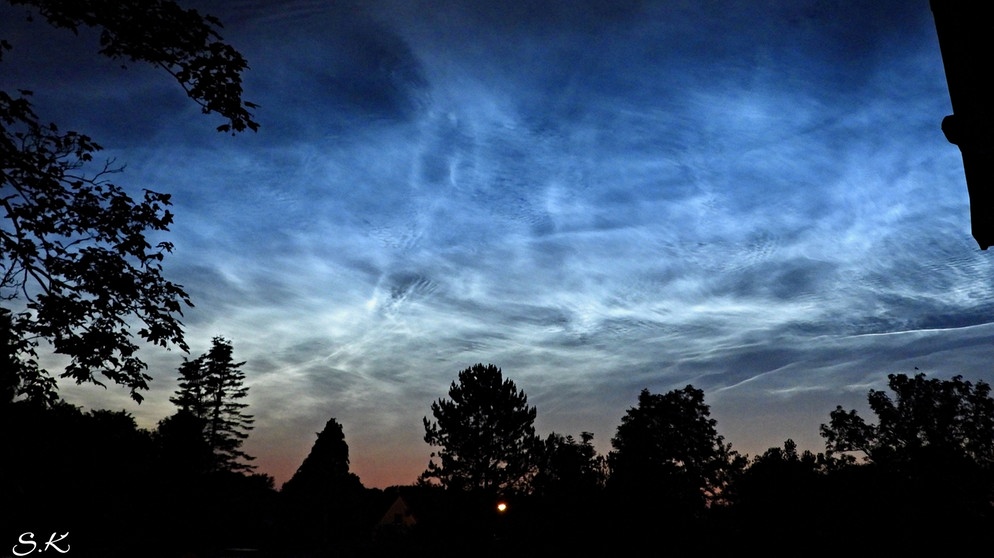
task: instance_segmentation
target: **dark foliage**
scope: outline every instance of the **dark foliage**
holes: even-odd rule
[[[612,441],[614,449],[608,456],[611,474],[609,486],[622,492],[639,493],[660,499],[659,505],[693,513],[720,501],[723,491],[729,480],[744,465],[743,460],[717,432],[715,419],[710,418],[710,409],[704,402],[704,391],[688,386],[665,394],[652,394],[646,388],[640,393],[637,406],[628,410]]]
[[[638,406],[628,409],[612,441],[614,449],[608,456],[610,471],[607,487],[608,504],[613,514],[606,518],[617,538],[635,546],[646,543],[651,536],[666,536],[675,549],[690,548],[705,529],[710,510],[725,504],[725,490],[744,465],[744,461],[718,433],[701,390],[688,386],[665,394],[653,394],[644,389],[638,397]]]
[[[13,323],[10,311],[4,308],[0,308],[0,406],[10,405],[18,395],[23,395],[27,399],[45,404],[52,404],[56,401],[48,396],[54,396],[54,381],[51,377],[46,378],[39,384],[33,383],[42,380],[38,375],[29,373],[36,364],[33,360],[22,360],[21,356],[27,354],[30,349],[29,342],[17,335],[13,328]]]
[[[175,397],[169,399],[181,409],[168,426],[167,434],[176,434],[189,430],[191,434],[199,429],[199,440],[190,440],[184,449],[195,452],[195,446],[201,444],[210,450],[209,471],[248,471],[255,467],[245,462],[254,459],[239,448],[252,428],[253,417],[244,411],[248,404],[241,402],[248,394],[248,387],[244,385],[244,372],[240,370],[244,362],[234,362],[232,344],[222,337],[214,337],[210,350],[194,360],[185,360],[179,369],[180,375],[180,385]]]
[[[868,461],[897,467],[914,462],[970,463],[989,470],[994,464],[994,400],[990,395],[990,386],[984,382],[972,383],[957,375],[949,380],[931,379],[920,373],[912,377],[901,374],[890,374],[887,384],[894,393],[894,400],[885,391],[869,390],[868,401],[871,409],[878,419],[877,425],[868,424],[853,410],[847,411],[838,406],[831,414],[829,424],[820,428],[830,454],[861,452]]]
[[[139,428],[126,412],[84,411],[66,404],[18,400],[0,406],[0,424],[20,426],[0,429],[0,444],[12,449],[15,459],[0,460],[0,499],[17,512],[0,533],[8,542],[29,531],[69,531],[74,556],[130,557],[138,547],[143,556],[224,556],[229,548],[254,548],[257,556],[596,556],[664,552],[675,555],[708,555],[735,551],[790,552],[814,541],[858,540],[860,552],[911,553],[932,544],[952,555],[966,554],[983,542],[994,525],[990,510],[991,474],[980,448],[989,396],[986,384],[895,376],[891,380],[895,396],[871,392],[871,408],[881,410],[878,425],[853,420],[858,414],[837,409],[826,431],[841,433],[828,444],[834,456],[800,452],[790,439],[745,463],[718,435],[700,391],[689,387],[658,396],[644,390],[619,427],[610,458],[613,469],[605,489],[603,460],[594,450],[589,432],[577,440],[553,432],[543,442],[530,492],[498,494],[481,490],[454,490],[427,483],[382,491],[365,489],[349,468],[349,452],[341,425],[331,418],[294,476],[276,494],[269,476],[210,470],[211,453],[192,405],[161,422],[153,434]],[[863,463],[838,457],[843,439],[873,450],[886,438],[880,428],[903,432],[918,441],[904,440]],[[404,502],[400,519],[393,515],[398,498]],[[943,438],[932,449],[927,436]],[[854,431],[870,437],[847,438]],[[694,464],[701,472],[686,472]]]
[[[361,488],[361,483],[358,477],[349,470],[349,451],[341,424],[333,418],[328,420],[321,432],[317,433],[317,438],[310,452],[290,480],[283,484],[282,493],[289,497],[312,498],[323,501],[333,501],[337,492]]]
[[[376,513],[381,513],[379,502],[362,485],[359,478],[349,471],[349,451],[341,425],[332,417],[319,434],[311,450],[291,479],[284,484],[281,491],[280,539],[285,540],[287,546],[299,552],[324,554],[335,551],[342,555],[345,549],[353,549],[371,540]]]
[[[769,540],[802,544],[828,535],[826,528],[833,516],[827,474],[833,467],[823,454],[816,455],[809,451],[799,453],[793,440],[787,439],[783,446],[770,448],[750,462],[748,467],[730,487],[730,497],[735,512],[722,517],[730,523],[726,527],[741,543],[758,545]]]
[[[13,385],[15,394],[51,404],[57,398],[54,379],[36,361],[41,341],[70,362],[60,376],[102,385],[100,377],[128,388],[139,403],[150,378],[140,357],[131,324],[140,324],[136,337],[151,344],[187,350],[180,320],[183,306],[192,304],[182,287],[162,277],[162,262],[173,246],[165,241],[152,246],[148,234],[168,230],[172,220],[169,195],[146,189],[137,200],[109,179],[122,169],[111,162],[96,164],[93,157],[102,147],[84,133],[64,130],[39,118],[30,102],[31,91],[0,91],[0,264],[0,299],[3,303],[3,326],[16,362]],[[100,30],[99,54],[116,59],[154,64],[171,74],[205,113],[216,112],[228,120],[217,129],[234,132],[258,128],[249,111],[253,104],[242,101],[241,74],[247,67],[244,58],[218,36],[219,21],[166,0],[105,1],[9,0],[12,5],[22,6],[54,26],[76,32],[86,26]],[[0,57],[13,46],[0,39]]]
[[[76,0],[69,2],[58,0],[8,0],[12,6],[27,6],[29,19],[34,11],[53,26],[76,32],[87,27],[99,30],[99,54],[117,60],[148,63],[160,68],[173,76],[190,98],[200,106],[205,114],[218,113],[228,121],[218,127],[219,132],[237,132],[259,129],[251,111],[258,106],[243,100],[241,73],[249,67],[243,56],[224,41],[219,32],[222,23],[213,16],[200,14],[196,9],[185,9],[172,0]]]
[[[159,421],[154,433],[162,465],[171,471],[173,476],[191,481],[198,479],[212,470],[215,459],[213,450],[205,437],[205,421],[189,411],[181,410],[176,413]]]
[[[535,496],[560,500],[581,501],[599,492],[604,486],[607,476],[607,466],[605,458],[597,453],[592,443],[593,433],[583,431],[579,442],[570,435],[565,436],[552,432],[544,441],[539,457],[538,471],[532,481],[532,491]]]
[[[146,190],[140,202],[106,179],[115,169],[105,166],[88,176],[82,169],[99,147],[85,136],[71,132],[62,134],[53,126],[40,126],[24,99],[14,100],[0,91],[0,192],[4,220],[0,227],[0,295],[5,305],[23,299],[22,308],[9,313],[10,328],[18,345],[18,358],[22,361],[18,395],[54,392],[54,384],[35,361],[39,339],[47,340],[55,352],[69,357],[70,362],[61,376],[81,382],[97,382],[96,373],[131,390],[132,397],[139,401],[150,377],[145,371],[146,365],[139,359],[129,320],[134,317],[143,324],[139,334],[145,341],[164,346],[172,344],[186,350],[179,320],[182,305],[191,303],[181,287],[162,278],[161,262],[173,246],[164,242],[153,248],[145,238],[148,231],[166,231],[173,218],[167,209],[170,196]]]
[[[505,537],[505,549],[512,554],[583,556],[602,547],[606,513],[604,487],[607,477],[606,459],[597,453],[592,443],[594,434],[582,431],[579,442],[571,436],[552,433],[545,439],[539,457],[538,471],[532,481],[532,493],[512,500],[510,507],[501,519]],[[610,554],[612,550],[604,548],[603,553]]]
[[[868,397],[870,408],[877,417],[877,424],[869,424],[854,410],[847,411],[840,407],[831,412],[829,424],[820,427],[829,455],[840,455],[852,466],[834,476],[847,478],[847,487],[857,492],[863,501],[889,515],[900,525],[899,531],[906,542],[933,540],[937,534],[956,529],[971,535],[994,525],[994,400],[990,395],[990,386],[984,382],[972,383],[957,376],[947,380],[917,375],[892,374],[887,377],[894,399],[884,391],[870,390]],[[862,452],[865,464],[856,465],[851,452]],[[933,526],[932,530],[915,529],[911,526],[923,521]]]
[[[503,378],[501,370],[493,365],[477,364],[460,372],[457,383],[453,381],[448,392],[450,399],[439,399],[430,406],[436,422],[430,422],[424,417],[425,440],[429,445],[439,447],[422,476],[422,481],[437,480],[444,487],[457,490],[479,490],[493,494],[526,489],[535,469],[539,443],[533,424],[536,416],[536,408],[527,406],[527,396],[515,386],[514,382]]]
[[[157,436],[139,427],[128,413],[99,410],[86,412],[60,401],[50,406],[27,401],[19,401],[0,407],[0,442],[10,458],[0,460],[0,500],[9,511],[0,533],[8,551],[23,533],[32,532],[44,542],[52,532],[69,533],[70,555],[83,557],[178,556],[187,552],[264,542],[264,527],[275,505],[271,478],[261,475],[247,476],[235,473],[193,474],[173,467],[177,461],[163,460]]]

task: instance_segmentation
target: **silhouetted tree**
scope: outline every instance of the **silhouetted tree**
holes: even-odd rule
[[[994,463],[994,400],[990,395],[990,386],[984,382],[972,383],[957,375],[949,380],[931,379],[920,373],[912,377],[901,374],[888,375],[888,385],[895,395],[895,401],[884,391],[870,390],[868,400],[871,409],[878,419],[877,425],[868,424],[855,410],[845,411],[840,405],[831,413],[829,424],[821,426],[821,434],[825,438],[827,451],[831,454],[854,452],[862,452],[867,460],[878,463],[898,463],[924,459],[965,460],[989,469]]]
[[[48,405],[20,400],[0,408],[0,446],[5,447],[5,459],[0,460],[0,502],[17,513],[8,514],[0,530],[3,539],[15,541],[24,532],[33,531],[38,535],[39,525],[53,525],[49,529],[74,532],[70,542],[96,555],[118,555],[100,551],[107,547],[133,545],[157,528],[147,521],[149,513],[135,513],[147,505],[146,499],[156,490],[148,484],[155,475],[155,461],[150,433],[137,427],[133,417],[122,411],[93,410],[87,412],[61,401]],[[102,536],[109,528],[121,531],[117,537]]]
[[[439,450],[431,454],[432,459],[421,480],[437,479],[444,487],[459,490],[480,490],[487,493],[525,488],[535,470],[539,440],[534,431],[536,408],[527,406],[527,397],[524,392],[518,390],[513,381],[504,379],[499,368],[491,364],[485,365],[481,363],[459,372],[458,383],[453,382],[448,391],[450,399],[440,399],[430,405],[435,423],[424,417],[425,441],[432,446],[439,446]]]
[[[48,391],[42,398],[50,402],[55,399],[56,384],[35,359],[40,340],[48,341],[55,353],[67,356],[68,364],[60,376],[102,385],[97,375],[129,388],[131,396],[139,403],[150,379],[130,328],[139,323],[138,338],[151,344],[186,349],[180,319],[183,305],[192,305],[184,289],[162,277],[162,261],[173,245],[164,241],[152,248],[146,233],[167,230],[172,221],[169,195],[146,190],[138,201],[108,179],[121,169],[109,163],[94,166],[93,157],[101,148],[92,138],[75,131],[64,131],[39,119],[29,100],[31,91],[0,91],[0,205],[0,298],[9,313],[7,326],[19,361],[17,395],[30,395],[32,389]],[[115,59],[150,63],[170,73],[205,113],[217,112],[228,120],[217,129],[232,132],[258,128],[249,111],[254,105],[242,101],[241,72],[248,66],[240,54],[220,39],[217,19],[184,9],[169,0],[76,1],[8,0],[14,6],[24,6],[52,25],[77,33],[82,27],[100,30],[99,54]],[[0,60],[13,46],[0,38]]]
[[[583,499],[602,489],[607,477],[607,468],[606,459],[598,454],[592,443],[593,434],[589,432],[581,432],[581,441],[577,441],[570,435],[566,436],[553,432],[545,439],[540,453],[538,470],[532,482],[533,491],[537,496],[551,498]]]
[[[953,542],[946,534],[955,530],[962,533],[955,539],[961,543],[994,526],[994,466],[994,402],[990,395],[990,386],[984,382],[972,383],[956,376],[948,380],[929,378],[920,373],[912,377],[901,374],[888,375],[888,385],[894,393],[894,399],[884,391],[869,390],[868,404],[877,418],[877,424],[869,424],[854,410],[846,411],[840,406],[831,412],[829,424],[820,426],[829,455],[840,455],[851,464],[856,462],[850,452],[863,452],[865,465],[853,465],[832,476],[845,479],[850,487],[857,487],[863,506],[893,518],[901,539],[908,545],[935,540]],[[933,530],[915,529],[916,524],[931,524]]]
[[[204,364],[204,354],[199,357],[191,360],[184,357],[183,362],[178,369],[179,375],[178,388],[174,396],[168,399],[182,411],[198,419],[205,421],[208,415],[208,400],[206,381],[206,370]]]
[[[827,490],[826,475],[833,468],[824,454],[814,454],[810,451],[798,452],[795,441],[788,438],[781,447],[772,447],[753,459],[743,473],[736,478],[729,490],[734,512],[731,517],[738,542],[762,545],[772,540],[797,544],[826,536],[832,531],[826,528],[827,522],[841,526],[845,519],[835,523],[833,518],[842,518]]]
[[[371,534],[372,520],[368,517],[364,497],[365,490],[357,476],[349,471],[349,450],[342,427],[333,417],[318,434],[314,445],[291,479],[284,484],[281,491],[281,498],[283,502],[283,531],[296,546],[324,552],[334,548],[341,554],[343,545],[351,544]]]
[[[26,354],[29,348],[29,343],[14,332],[11,311],[0,307],[0,406],[12,404],[18,396],[36,402],[49,405],[55,403],[55,390],[53,378],[30,372],[38,367],[34,359],[21,359],[20,355]]]
[[[677,520],[690,519],[721,500],[728,481],[744,467],[744,461],[717,432],[715,419],[710,418],[710,409],[704,402],[704,392],[689,385],[684,388],[663,394],[653,394],[643,388],[638,398],[638,405],[628,410],[612,440],[613,450],[608,457],[610,472],[608,487],[617,494],[648,507],[656,517],[668,516]]]
[[[582,432],[579,440],[553,432],[543,440],[537,456],[537,471],[531,482],[531,493],[512,500],[508,517],[500,517],[504,531],[504,547],[509,555],[533,555],[537,556],[558,555],[584,556],[612,553],[607,549],[601,549],[602,539],[591,537],[591,533],[599,534],[604,531],[603,519],[606,512],[603,492],[607,471],[605,458],[597,453],[592,443],[593,433]]]
[[[207,474],[213,469],[215,460],[213,449],[208,442],[205,433],[205,421],[191,412],[182,409],[174,414],[159,421],[154,433],[161,466],[169,477],[182,484],[192,482]]]
[[[309,496],[327,502],[334,500],[336,493],[362,488],[361,482],[355,474],[350,472],[349,448],[346,442],[342,426],[335,418],[330,418],[321,432],[317,433],[317,438],[310,452],[290,480],[283,484],[282,491],[286,496]]]
[[[239,449],[252,427],[253,417],[243,411],[248,404],[240,402],[248,395],[248,387],[244,385],[245,374],[240,369],[244,362],[234,362],[231,342],[221,337],[214,337],[210,350],[194,360],[185,360],[180,367],[180,387],[170,400],[181,409],[174,421],[186,424],[195,421],[200,423],[203,438],[213,455],[212,470],[243,471],[250,470],[255,467],[243,462],[255,459]],[[184,426],[187,431],[192,427]]]

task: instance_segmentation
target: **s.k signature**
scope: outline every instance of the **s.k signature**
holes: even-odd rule
[[[69,533],[67,532],[60,536],[57,532],[53,532],[42,548],[39,548],[39,542],[35,542],[35,536],[33,532],[27,532],[20,535],[18,539],[18,544],[14,545],[12,549],[13,554],[18,557],[25,556],[34,552],[44,552],[50,549],[62,554],[68,553],[70,549],[67,539]]]

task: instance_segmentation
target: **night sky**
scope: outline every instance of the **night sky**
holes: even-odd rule
[[[602,453],[642,387],[658,393],[690,384],[703,389],[720,431],[736,450],[753,455],[793,437],[801,449],[824,451],[817,430],[837,404],[864,410],[867,390],[884,388],[888,372],[993,381],[994,304],[991,259],[970,237],[968,198],[959,150],[944,139],[939,122],[952,111],[928,0],[867,2],[823,1],[380,0],[322,1],[217,0],[180,2],[221,18],[224,37],[246,56],[245,99],[259,104],[260,132],[232,136],[213,132],[222,119],[203,115],[168,75],[154,68],[100,59],[95,34],[52,30],[43,22],[25,23],[23,10],[0,4],[0,34],[14,46],[0,66],[0,89],[31,88],[39,117],[89,134],[127,169],[114,180],[137,194],[144,187],[173,194],[175,224],[162,238],[176,245],[164,263],[166,278],[185,286],[196,306],[183,317],[193,357],[206,351],[215,335],[230,339],[250,385],[248,410],[257,422],[244,448],[279,485],[289,479],[329,417],[343,424],[354,470],[367,487],[412,483],[429,461],[421,420],[461,370],[479,362],[499,365],[537,408],[539,434],[592,432]],[[144,354],[155,380],[140,407],[124,389],[62,385],[65,399],[88,408],[126,409],[146,428],[169,414],[182,352],[149,348]]]

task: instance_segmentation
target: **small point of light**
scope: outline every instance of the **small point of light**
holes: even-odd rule
[[[497,510],[500,512],[505,512],[507,509],[507,504],[503,502],[501,502],[497,504]]]

